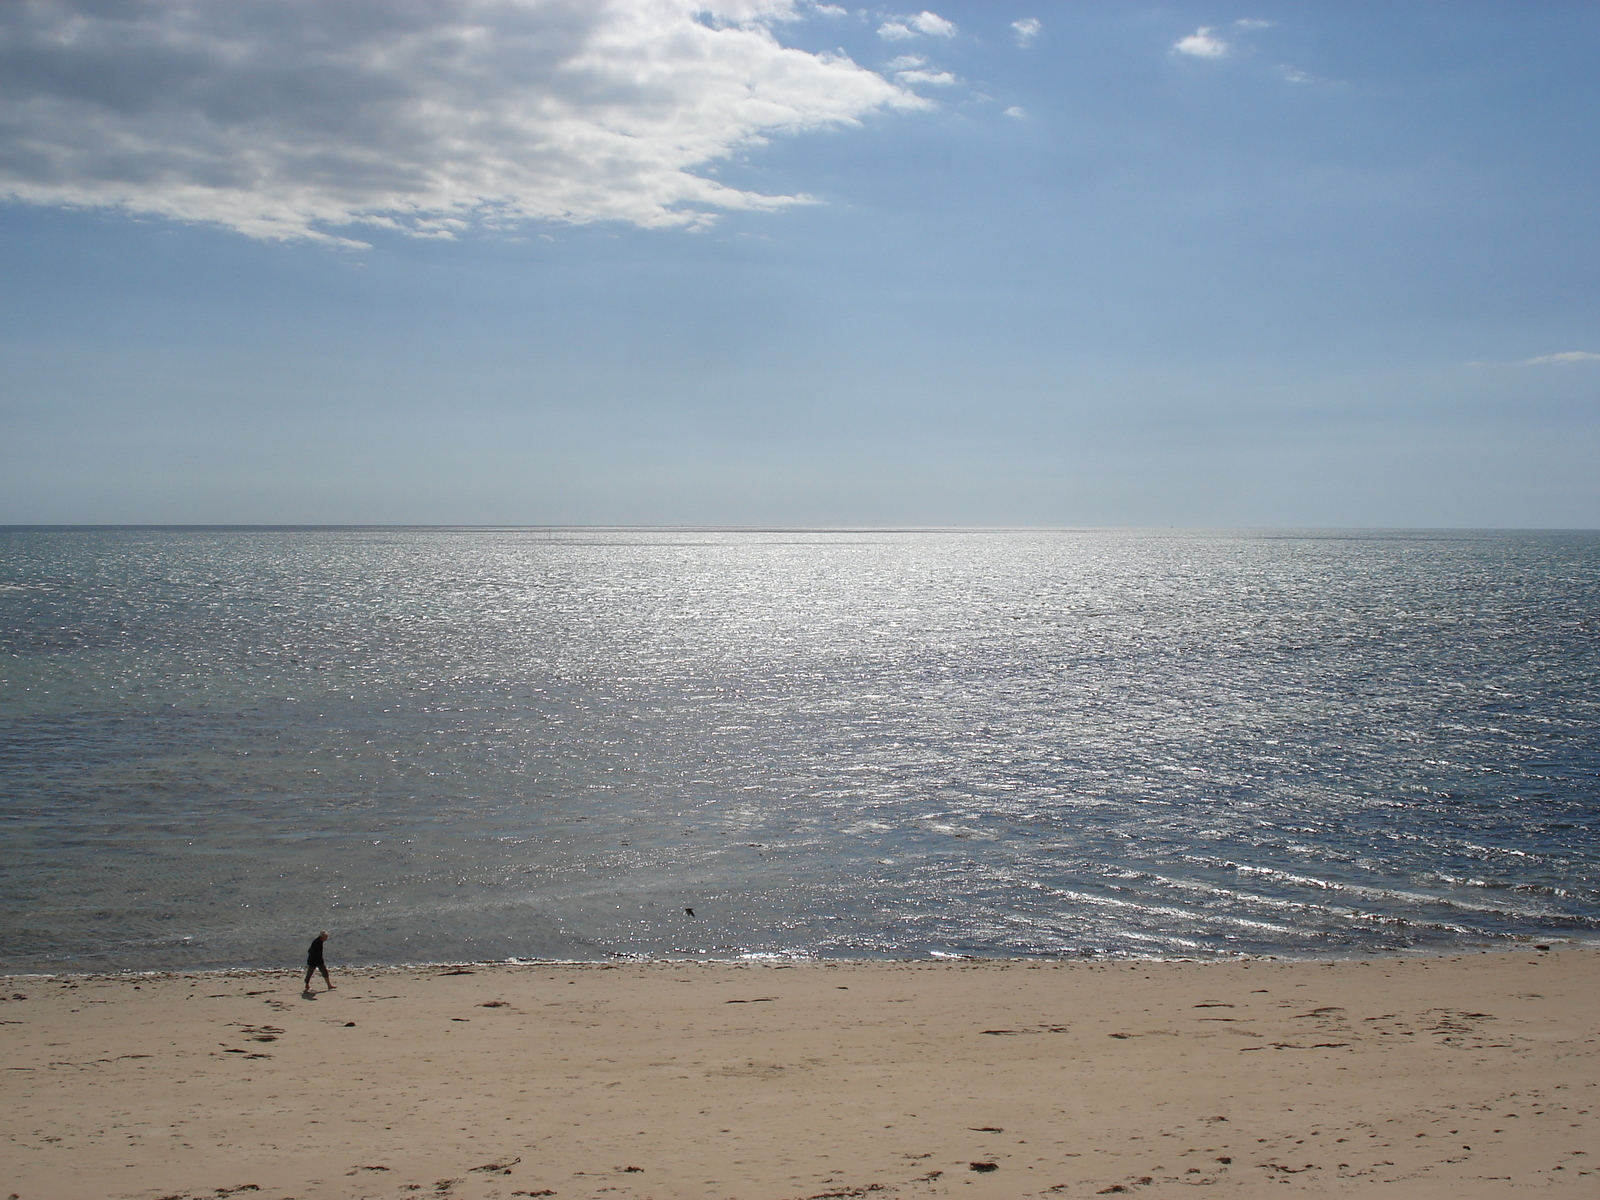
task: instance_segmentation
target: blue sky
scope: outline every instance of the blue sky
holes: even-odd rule
[[[1,523],[512,523],[1600,527],[1600,241],[1597,237],[1600,6],[1586,3],[966,3],[863,9],[763,0],[599,2],[243,0],[228,5],[42,0],[0,14],[0,498]]]

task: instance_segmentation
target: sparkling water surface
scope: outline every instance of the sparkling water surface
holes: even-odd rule
[[[1600,926],[1600,534],[1559,532],[769,531],[454,529],[0,529],[0,966],[15,971],[293,964],[322,927],[333,964],[542,957],[1343,955],[1504,945],[1525,937],[1595,939]]]

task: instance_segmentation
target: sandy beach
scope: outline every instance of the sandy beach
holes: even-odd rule
[[[1219,1196],[1487,1197],[1600,1194],[1600,953],[1562,950],[1328,963],[977,962],[526,965],[338,970],[335,991],[302,996],[299,971],[9,978],[3,980],[4,1190],[20,1200],[259,1198],[693,1198]]]

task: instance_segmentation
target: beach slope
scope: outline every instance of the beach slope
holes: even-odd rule
[[[246,1200],[449,1197],[455,1200],[884,1197],[1172,1197],[1343,1196],[1405,1200],[1600,1195],[1600,952],[1523,952],[1330,963],[975,962],[532,965],[335,970],[336,991],[301,996],[299,971],[108,977],[12,977],[2,981],[0,1199],[69,1200],[242,1197]]]

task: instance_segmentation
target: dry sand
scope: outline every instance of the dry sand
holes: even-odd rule
[[[299,972],[97,977],[14,977],[2,981],[4,1133],[0,1199],[197,1198],[576,1198],[1023,1197],[1027,1196],[1503,1198],[1525,1194],[1600,1197],[1600,951],[1572,950],[1336,963],[950,963],[537,965],[337,971],[337,991],[302,998]]]

